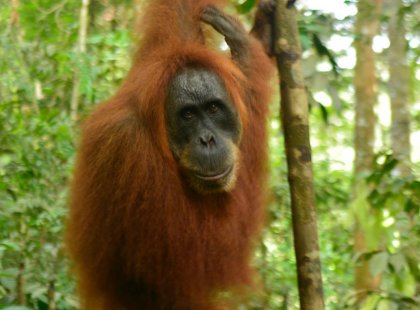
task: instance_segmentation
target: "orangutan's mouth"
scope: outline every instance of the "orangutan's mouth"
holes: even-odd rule
[[[212,175],[208,175],[196,174],[197,178],[207,181],[216,181],[224,178],[231,173],[232,169],[233,169],[233,165],[229,167],[226,170],[221,173],[216,174]]]

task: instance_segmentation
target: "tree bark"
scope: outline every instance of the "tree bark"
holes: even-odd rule
[[[300,59],[301,55],[301,48],[296,17],[296,8],[287,9],[288,0],[277,0],[277,6],[274,30],[275,36],[275,56],[281,78],[281,114],[283,127],[288,168],[288,176],[291,194],[292,215],[295,253],[297,264],[297,271],[300,301],[300,309],[305,310],[313,310],[324,309],[321,269],[320,268],[320,256],[317,230],[310,141],[309,136],[308,107],[302,67]]]
[[[360,0],[358,3],[358,12],[355,27],[355,39],[354,43],[357,58],[354,75],[355,101],[355,129],[354,146],[355,150],[354,171],[355,175],[354,192],[354,200],[358,199],[366,194],[366,189],[363,178],[372,171],[374,159],[375,128],[376,120],[374,111],[374,107],[377,101],[377,84],[375,66],[375,54],[372,48],[373,39],[378,31],[382,0]],[[361,259],[356,263],[355,270],[355,288],[358,298],[358,302],[361,302],[366,296],[368,292],[378,288],[380,281],[380,276],[372,277],[369,271],[368,261],[365,259]],[[374,249],[368,247],[366,239],[367,232],[362,222],[367,219],[361,218],[360,214],[368,214],[373,211],[364,197],[364,203],[358,207],[367,209],[356,215],[354,233],[354,248],[355,254],[359,256]]]
[[[389,55],[389,74],[390,76],[388,89],[391,101],[391,114],[392,118],[391,129],[391,146],[394,156],[399,162],[396,168],[400,175],[405,176],[410,175],[410,155],[411,151],[410,138],[410,120],[409,97],[409,78],[410,74],[407,57],[407,41],[405,37],[406,33],[404,15],[402,10],[403,4],[401,0],[389,0],[390,16],[388,31],[390,42],[390,46],[388,51]]]
[[[77,48],[78,60],[80,64],[83,56],[86,52],[86,42],[89,20],[89,8],[90,0],[81,0],[82,4],[80,12],[79,25],[78,43]],[[71,119],[75,121],[78,119],[78,113],[80,97],[80,88],[81,76],[80,67],[75,68],[73,83],[73,88],[70,106]]]

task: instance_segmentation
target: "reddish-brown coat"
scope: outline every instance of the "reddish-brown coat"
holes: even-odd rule
[[[143,37],[132,67],[125,81],[115,96],[99,106],[85,122],[72,186],[70,215],[67,232],[67,243],[79,280],[79,287],[84,308],[89,310],[148,309],[209,309],[214,307],[213,300],[217,292],[234,289],[251,283],[252,273],[249,263],[252,246],[262,220],[266,166],[266,121],[269,90],[267,85],[272,66],[258,41],[251,37],[249,66],[244,73],[228,56],[212,50],[203,43],[199,18],[202,8],[220,1],[204,0],[168,1],[163,0],[149,6],[143,21]],[[193,192],[184,182],[169,148],[166,134],[164,107],[168,84],[178,69],[189,64],[196,64],[211,69],[222,78],[244,123],[241,145],[241,160],[237,183],[230,193],[203,195]],[[190,6],[187,21],[176,8],[179,2]]]

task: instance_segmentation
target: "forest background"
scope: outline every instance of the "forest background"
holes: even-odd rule
[[[420,226],[419,217],[420,193],[420,0],[301,1],[297,3],[303,62],[309,101],[317,209],[326,309],[418,309],[420,302]],[[141,13],[145,0],[0,0],[0,309],[16,310],[33,309],[78,309],[78,302],[68,260],[63,249],[63,231],[67,212],[68,188],[82,121],[98,103],[112,95],[126,74],[138,36],[134,30],[137,11]],[[279,112],[279,98],[277,89],[271,104],[270,134],[270,190],[269,217],[253,260],[259,271],[261,288],[241,309],[299,309],[296,278],[288,184]],[[227,10],[250,25],[257,0],[231,0]]]

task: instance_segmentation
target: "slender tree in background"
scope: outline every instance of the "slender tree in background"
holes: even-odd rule
[[[308,106],[301,60],[301,47],[296,16],[296,9],[286,0],[278,0],[277,5],[275,23],[275,55],[281,79],[281,112],[282,122],[285,139],[285,145],[288,167],[288,176],[291,194],[292,215],[295,253],[296,257],[300,304],[301,310],[317,310],[324,309],[322,279],[320,267],[320,255],[318,241],[313,177],[309,131]]]
[[[19,15],[18,10],[19,4],[19,0],[12,0],[11,3],[11,7],[12,9],[10,21],[9,25],[11,26],[18,25],[19,23]],[[19,36],[20,38],[20,33]]]
[[[399,161],[396,170],[400,176],[405,177],[411,175],[411,169],[410,116],[410,72],[407,53],[408,43],[406,37],[406,26],[404,5],[402,0],[388,0],[387,3],[390,17],[388,27],[388,34],[390,42],[390,46],[388,51],[389,69],[389,82],[388,89],[391,101],[391,147],[394,157]],[[407,254],[412,261],[418,261],[416,249],[408,249]],[[411,211],[411,224],[414,228],[416,224],[416,212]],[[416,283],[416,295],[420,295],[420,283]]]
[[[24,255],[19,255],[18,270],[16,277],[16,300],[19,305],[26,305],[26,285],[25,272],[26,260]],[[14,31],[15,36],[19,46],[22,41],[22,37],[19,22],[19,0],[11,0],[11,6],[12,10],[9,25],[10,26],[9,31]]]
[[[367,223],[368,218],[377,216],[365,198],[367,191],[364,179],[372,170],[374,161],[375,126],[376,120],[374,109],[377,99],[377,83],[375,67],[375,54],[372,47],[373,39],[378,31],[382,0],[359,0],[358,5],[358,12],[355,25],[355,38],[354,43],[357,59],[354,74],[355,104],[355,117],[354,146],[355,150],[354,171],[355,175],[354,188],[355,209],[354,248],[355,255],[360,258],[356,261],[355,272],[355,289],[359,303],[365,298],[368,292],[377,289],[380,283],[380,275],[372,276],[367,259],[363,254],[376,250],[378,245],[368,241],[370,227]]]
[[[86,51],[86,43],[87,35],[89,20],[89,8],[90,0],[81,0],[81,5],[79,21],[79,29],[77,51],[77,57],[78,61],[82,60]],[[73,83],[73,88],[70,106],[71,116],[72,120],[77,120],[78,116],[78,112],[80,96],[80,90],[81,74],[80,67],[76,68],[75,67]]]
[[[410,174],[410,155],[411,151],[410,140],[410,120],[409,97],[409,78],[410,74],[407,56],[407,48],[406,31],[403,6],[402,0],[388,0],[390,17],[388,29],[388,33],[390,41],[390,46],[388,51],[389,61],[389,74],[390,76],[388,88],[391,100],[391,114],[392,118],[391,129],[391,146],[394,156],[399,162],[397,170],[401,175],[405,176]]]

